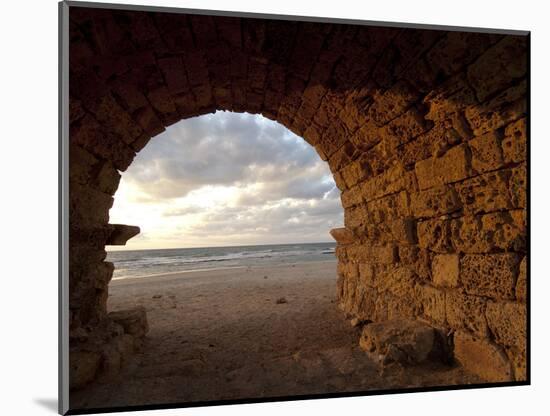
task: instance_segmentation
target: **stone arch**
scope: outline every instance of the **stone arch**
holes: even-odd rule
[[[454,333],[455,355],[460,362],[491,381],[525,379],[526,130],[527,37],[523,34],[483,33],[246,18],[70,7],[70,49],[70,224],[69,283],[71,362],[99,368],[105,360],[106,347],[124,353],[133,338],[106,314],[107,287],[114,267],[105,260],[105,244],[123,242],[135,229],[109,224],[109,212],[121,173],[151,138],[179,120],[220,110],[256,113],[279,122],[312,145],[331,168],[345,211],[345,228],[331,232],[338,243],[338,297],[347,315],[367,323],[399,318],[423,319],[446,333]],[[71,366],[71,383],[74,387],[90,381],[79,377],[79,367]]]

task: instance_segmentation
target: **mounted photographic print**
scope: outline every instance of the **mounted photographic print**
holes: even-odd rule
[[[74,414],[350,396],[529,384],[529,163],[529,32],[134,6],[67,1],[60,3],[60,219],[60,414]]]

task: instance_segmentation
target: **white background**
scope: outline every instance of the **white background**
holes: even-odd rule
[[[1,111],[0,143],[1,195],[1,255],[0,330],[1,368],[0,414],[8,415],[53,415],[57,397],[57,111],[57,5],[55,0],[11,1],[2,3],[0,31]],[[400,414],[449,415],[482,414],[517,415],[522,413],[541,414],[548,411],[549,377],[548,296],[550,292],[548,266],[546,262],[549,231],[547,210],[548,188],[548,114],[549,38],[548,11],[544,9],[545,1],[464,0],[446,1],[395,0],[371,1],[337,0],[332,2],[283,0],[265,2],[241,0],[153,1],[142,0],[141,4],[359,19],[532,30],[532,159],[532,386],[507,388],[423,393],[233,406],[148,412],[148,415],[262,415],[337,414],[351,412],[386,415]]]

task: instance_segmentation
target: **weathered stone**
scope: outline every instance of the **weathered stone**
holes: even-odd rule
[[[75,183],[71,183],[69,193],[70,223],[76,227],[82,228],[94,226],[98,224],[107,224],[109,216],[108,212],[113,203],[113,199],[111,195],[105,194],[91,187],[79,185]]]
[[[458,74],[433,90],[423,98],[423,102],[429,106],[429,110],[425,117],[437,123],[436,125],[444,122],[454,117],[459,114],[471,105],[475,105],[477,101],[473,90],[468,84],[463,74]]]
[[[413,172],[405,172],[402,166],[396,165],[387,170],[386,172],[364,182],[361,189],[364,197],[367,201],[379,198],[405,190],[411,191],[415,191],[417,187],[416,179]]]
[[[349,260],[355,262],[369,262],[383,264],[391,264],[397,261],[397,253],[396,248],[393,244],[379,245],[364,244],[366,245],[352,245],[347,248],[347,255]]]
[[[488,337],[488,331],[487,322],[485,317],[486,303],[485,299],[480,297],[463,294],[457,291],[449,291],[446,295],[446,317],[448,325],[454,329],[464,329],[470,331],[478,337],[483,338]]]
[[[470,172],[468,163],[467,150],[466,145],[460,145],[451,149],[441,157],[426,159],[416,163],[415,170],[420,190],[424,190],[436,186],[454,182],[464,179],[469,176]]]
[[[352,232],[346,228],[334,228],[336,229],[331,229],[330,232],[331,236],[340,244],[350,244],[354,242],[356,238]]]
[[[527,86],[525,80],[516,85],[511,87],[497,95],[496,97],[480,105],[471,105],[466,108],[465,115],[473,131],[474,135],[478,136],[493,131],[521,118],[524,116],[527,108],[527,101],[525,96],[527,92]]]
[[[511,174],[511,170],[500,170],[471,178],[454,185],[457,192],[460,203],[463,208],[465,214],[474,214],[485,213],[500,210],[513,208],[512,197],[510,194],[508,181]]]
[[[527,359],[525,350],[521,351],[510,347],[504,348],[512,365],[514,377],[515,381],[527,381]]]
[[[433,253],[425,249],[421,249],[417,246],[400,246],[398,250],[399,260],[401,264],[410,266],[414,269],[419,279],[424,281],[428,281],[432,280],[432,274],[431,269]]]
[[[454,31],[456,32],[450,32],[433,47],[427,54],[429,64],[436,67],[440,71],[448,75],[452,74],[466,65],[476,58],[498,39],[498,35],[488,36],[479,33]]]
[[[495,341],[500,345],[515,347],[517,350],[525,352],[526,348],[527,324],[527,308],[525,304],[509,302],[494,302],[490,301],[487,305],[486,315],[489,328],[494,337]]]
[[[479,339],[466,332],[458,331],[454,333],[454,355],[457,361],[467,370],[475,374],[489,382],[498,382],[513,381],[513,376],[511,366],[503,350],[486,339]]]
[[[480,296],[484,296],[496,299],[514,299],[516,279],[518,272],[519,259],[517,255],[512,253],[504,253],[502,254],[478,255],[464,255],[460,262],[460,281],[467,293]]]
[[[441,350],[437,341],[437,335],[434,328],[417,321],[401,319],[369,324],[364,327],[362,333],[360,340],[360,345],[365,351],[373,353],[383,357],[382,360],[383,364],[387,364],[391,362],[396,362],[405,365],[412,365],[422,363],[434,357],[440,356]]]
[[[453,243],[451,237],[451,220],[445,220],[435,219],[437,220],[422,221],[417,223],[417,233],[420,247],[438,253],[448,253],[453,252]]]
[[[114,322],[120,325],[124,328],[124,332],[138,338],[145,336],[149,329],[146,314],[145,307],[135,307],[137,308],[122,311],[110,312],[108,315]]]
[[[522,78],[526,74],[527,64],[526,55],[527,51],[526,42],[526,37],[522,36],[507,36],[488,50],[473,64],[468,69],[468,79],[473,86],[480,101],[484,101],[491,94],[508,85],[515,80]]]
[[[527,119],[523,118],[506,126],[504,136],[502,143],[503,158],[505,163],[517,163],[526,160],[527,156],[527,143],[526,120]]]
[[[418,97],[418,92],[413,89],[406,81],[401,81],[375,99],[375,103],[369,108],[369,115],[379,126],[383,125],[396,117],[407,109]]]
[[[419,111],[414,108],[409,110],[379,130],[379,134],[383,141],[385,140],[389,148],[393,149],[407,142],[425,132],[429,127],[422,115]]]
[[[422,307],[422,316],[439,325],[443,325],[446,323],[445,298],[445,293],[444,291],[433,287],[429,285],[416,285],[416,296]]]
[[[459,282],[459,256],[456,254],[441,254],[434,257],[432,265],[432,276],[434,285],[445,287],[456,287]]]
[[[526,270],[527,268],[527,259],[528,258],[524,257],[520,264],[518,277],[515,290],[516,299],[521,302],[525,303],[527,298],[527,282],[526,284],[527,274]]]
[[[362,204],[348,209],[344,213],[344,223],[346,228],[352,232],[360,235],[365,233],[367,225],[369,221],[369,214],[366,205]]]
[[[357,186],[342,192],[341,196],[342,206],[346,208],[357,205],[363,202],[363,200],[360,187]]]
[[[419,217],[433,217],[438,216],[456,211],[461,208],[461,203],[455,190],[451,187],[447,185],[441,185],[441,186],[411,194],[411,209],[414,216]]]
[[[83,351],[75,351],[69,353],[69,381],[71,390],[81,388],[93,380],[96,376],[101,364],[101,354],[97,352]]]
[[[140,233],[140,228],[136,226],[132,226],[119,224],[109,224],[111,231],[111,233],[105,245],[125,245],[127,241],[136,235]]]
[[[526,242],[526,228],[523,219],[524,213],[518,210],[512,211],[498,212],[477,216],[467,216],[449,221],[452,245],[454,247],[454,251],[466,253],[488,253],[505,250],[510,251],[524,251]]]
[[[493,132],[474,138],[468,142],[469,147],[471,151],[471,163],[473,171],[479,174],[496,169],[502,166],[503,162],[502,151],[500,145],[500,138],[498,134]]]
[[[394,266],[396,267],[390,267],[377,278],[377,283],[376,287],[380,292],[385,291],[397,297],[403,298],[407,297],[411,298],[414,297],[415,281],[415,275],[414,271],[407,267]]]
[[[513,207],[520,208],[526,208],[527,200],[527,171],[526,166],[527,165],[523,164],[512,169],[509,185],[510,193],[510,197]]]

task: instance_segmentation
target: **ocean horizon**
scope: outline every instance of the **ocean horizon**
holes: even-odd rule
[[[124,250],[108,251],[106,260],[114,263],[114,280],[130,278],[147,277],[158,275],[198,271],[226,269],[255,266],[270,266],[317,261],[336,260],[335,255],[336,242],[323,242],[319,243],[296,243],[228,246],[183,248]]]

